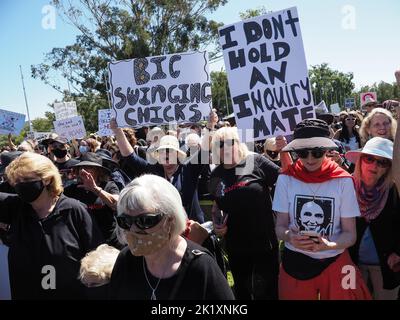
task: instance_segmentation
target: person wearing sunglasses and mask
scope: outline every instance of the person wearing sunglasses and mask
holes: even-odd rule
[[[330,133],[328,125],[324,121],[316,119],[306,119],[297,124],[294,131],[293,140],[282,150],[295,152],[299,159],[280,175],[277,181],[273,203],[273,210],[277,213],[276,232],[279,238],[285,242],[279,278],[279,293],[280,299],[288,300],[297,299],[305,300],[356,299],[371,299],[370,295],[359,271],[352,261],[346,249],[356,242],[356,228],[355,217],[360,215],[353,182],[351,175],[341,168],[325,154],[328,150],[336,148],[336,144],[330,139]],[[351,269],[354,287],[342,286],[344,274],[342,272],[344,266]]]
[[[153,175],[144,175],[135,179],[122,190],[118,203],[118,214],[116,218],[118,225],[118,232],[121,236],[123,242],[127,243],[127,247],[122,250],[117,259],[113,269],[109,286],[109,298],[115,300],[232,300],[233,296],[231,289],[214,259],[206,249],[180,236],[186,228],[187,217],[183,207],[179,192],[166,179]]]
[[[399,157],[394,158],[393,143],[389,140],[378,136],[369,140],[361,150],[348,152],[345,157],[356,164],[354,174],[357,198],[361,212],[361,217],[357,218],[357,241],[350,251],[353,259],[359,266],[366,282],[371,282],[373,295],[376,300],[394,300],[398,298],[398,294],[400,282],[400,237],[399,233],[400,225],[400,203],[398,189],[393,181],[399,180],[398,172],[393,169],[400,166]],[[400,135],[398,131],[395,139],[400,139]],[[399,148],[395,152],[400,153]]]
[[[275,184],[280,168],[264,156],[249,151],[247,145],[240,142],[238,129],[234,127],[223,127],[216,131],[212,139],[212,154],[213,164],[219,165],[211,172],[210,185],[210,192],[214,201],[212,210],[214,223],[214,230],[217,235],[225,238],[228,257],[235,284],[235,295],[238,300],[264,299],[277,300],[278,264],[278,242],[275,234],[270,189]],[[282,136],[277,140],[277,150],[281,150],[285,142]],[[220,218],[221,210],[224,214]]]
[[[74,199],[69,198],[64,195],[60,175],[54,164],[46,157],[30,152],[26,152],[10,163],[6,170],[6,174],[11,184],[15,188],[17,195],[0,196],[0,222],[10,225],[9,232],[9,264],[12,299],[85,299],[88,293],[83,285],[78,280],[80,266],[79,261],[89,252],[104,242],[100,231],[89,215],[84,205]]]

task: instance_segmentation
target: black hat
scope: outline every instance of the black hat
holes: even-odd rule
[[[54,139],[57,139],[59,137],[58,134],[54,133],[50,133],[48,137],[49,138],[44,139],[40,142],[41,144],[47,147],[48,145],[54,141]]]
[[[105,149],[99,149],[96,151],[96,155],[100,157],[102,160],[102,165],[106,167],[112,172],[119,168],[119,164],[115,161],[112,159],[112,155],[110,151]]]
[[[331,113],[316,113],[316,117],[317,119],[325,121],[328,125],[331,125],[333,123],[334,119],[334,115]]]
[[[0,175],[4,175],[5,170],[8,165],[14,160],[20,156],[23,152],[21,151],[11,151],[9,152],[2,152],[0,156],[1,163],[0,168]]]
[[[72,167],[74,167],[78,168],[79,167],[85,166],[98,167],[104,169],[107,173],[111,174],[111,170],[105,166],[103,166],[103,160],[100,156],[95,153],[90,152],[86,152],[88,153],[83,154],[80,159],[81,161],[77,164]]]
[[[337,146],[330,137],[330,132],[329,127],[325,121],[317,119],[305,119],[296,125],[293,136],[293,141],[281,150],[284,151],[292,151],[300,149],[320,148],[324,148],[331,149],[337,148]]]

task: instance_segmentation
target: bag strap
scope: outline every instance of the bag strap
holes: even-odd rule
[[[189,247],[186,251],[184,256],[181,262],[180,271],[177,278],[175,282],[175,284],[168,299],[169,300],[175,300],[175,297],[187,272],[189,266],[192,261],[200,256],[204,254],[207,254],[207,252],[199,250],[200,249],[189,249]]]

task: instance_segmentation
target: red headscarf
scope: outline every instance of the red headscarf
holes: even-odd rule
[[[353,178],[348,172],[343,169],[335,162],[328,158],[325,158],[320,168],[316,171],[310,172],[306,169],[301,161],[297,161],[293,164],[286,170],[281,174],[286,174],[306,183],[321,183],[332,179],[339,178]]]

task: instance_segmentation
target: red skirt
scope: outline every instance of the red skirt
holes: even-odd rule
[[[359,269],[355,266],[346,250],[339,256],[335,262],[330,265],[319,275],[314,278],[307,280],[297,280],[286,273],[281,264],[279,278],[279,298],[282,300],[370,300],[372,299],[368,289],[364,282]]]

